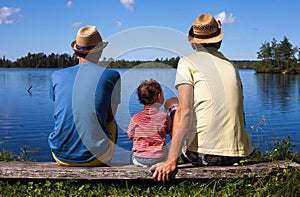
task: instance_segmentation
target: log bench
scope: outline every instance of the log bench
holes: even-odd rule
[[[148,168],[137,167],[132,165],[105,167],[64,167],[52,162],[0,162],[0,179],[64,179],[109,180],[129,180],[152,179],[152,174]],[[266,176],[276,169],[299,168],[300,164],[289,161],[277,161],[275,162],[267,162],[251,163],[238,166],[216,166],[194,167],[189,164],[185,164],[179,165],[176,174],[171,178],[178,179],[203,179],[226,178],[231,178],[262,177]]]

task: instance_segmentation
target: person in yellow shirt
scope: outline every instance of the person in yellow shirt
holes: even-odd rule
[[[253,152],[253,148],[251,144],[251,139],[245,129],[243,98],[242,85],[237,67],[218,51],[221,45],[223,34],[221,23],[209,14],[202,14],[196,18],[189,31],[188,39],[192,47],[196,52],[179,60],[176,76],[175,85],[178,91],[178,97],[179,103],[174,118],[172,134],[172,140],[167,161],[153,165],[150,169],[153,173],[153,178],[158,181],[165,181],[170,179],[171,173],[175,171],[177,167],[177,160],[182,151],[180,150],[187,150],[182,153],[190,163],[196,166],[209,165],[231,165],[237,162],[242,158],[249,155]],[[182,145],[187,142],[187,147],[182,149]]]

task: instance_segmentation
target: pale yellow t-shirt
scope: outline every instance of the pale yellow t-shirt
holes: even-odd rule
[[[188,149],[191,151],[206,154],[239,157],[247,156],[252,153],[253,149],[251,143],[251,139],[245,130],[243,100],[242,86],[239,74],[237,68],[220,53],[216,49],[210,48],[205,48],[209,51],[200,51],[186,57],[181,58],[178,64],[177,72],[176,76],[175,87],[181,84],[190,84],[194,89],[194,108],[193,123],[189,132],[188,139]]]

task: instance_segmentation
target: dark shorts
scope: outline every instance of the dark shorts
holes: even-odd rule
[[[235,163],[239,162],[242,158],[240,157],[236,157],[220,156],[203,154],[189,151],[190,150],[186,150],[186,151],[182,153],[182,155],[187,161],[191,163],[195,166],[205,166],[224,165],[232,165]]]

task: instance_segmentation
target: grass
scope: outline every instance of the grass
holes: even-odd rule
[[[292,168],[288,169],[278,169],[271,174],[265,177],[255,177],[231,179],[184,180],[175,180],[165,183],[159,183],[152,180],[139,180],[135,181],[117,180],[106,181],[84,180],[15,180],[11,179],[7,180],[0,180],[0,196],[10,197],[11,196],[126,196],[201,196],[229,196],[295,196],[300,196],[300,168],[296,169]],[[300,159],[300,154],[292,152],[294,146],[291,142],[290,136],[280,141],[274,141],[272,150],[262,153],[261,149],[257,148],[255,153],[249,157],[244,161],[265,161],[288,160],[292,160],[299,163]],[[15,155],[4,150],[0,151],[0,161],[10,161],[14,160],[21,161],[26,161],[29,157],[26,148],[22,147],[19,156]],[[243,165],[242,162],[237,165]]]
[[[17,155],[16,155],[11,152],[6,151],[3,147],[3,143],[1,141],[0,143],[1,148],[2,146],[2,150],[0,152],[0,161],[8,161],[6,162],[11,161],[32,161],[28,152],[28,147],[26,145],[20,148],[20,153]]]
[[[278,171],[268,177],[260,178],[219,179],[208,180],[204,181],[174,181],[166,183],[159,183],[152,181],[99,181],[78,181],[74,180],[60,181],[38,180],[33,181],[21,180],[6,180],[0,182],[0,196],[300,196],[300,170],[292,169],[287,169],[282,171]]]

